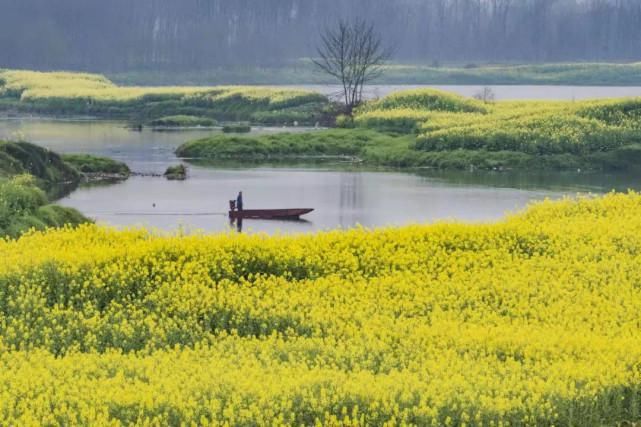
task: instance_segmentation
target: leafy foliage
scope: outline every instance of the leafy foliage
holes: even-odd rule
[[[164,174],[165,177],[170,180],[185,180],[187,177],[187,169],[184,164],[180,164],[175,166],[171,166],[167,168]]]
[[[30,175],[19,175],[9,180],[0,180],[0,236],[14,238],[31,229],[42,230],[49,227],[60,227],[68,224],[76,225],[89,221],[75,210],[58,206],[48,205],[47,198],[44,192],[37,187],[35,178]]]

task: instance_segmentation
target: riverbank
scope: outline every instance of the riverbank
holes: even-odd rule
[[[391,64],[383,68],[384,72],[373,84],[442,85],[542,85],[609,86],[641,86],[641,63],[561,63],[539,64],[484,64],[468,63],[464,64],[423,65],[419,64]],[[300,61],[281,67],[229,67],[211,70],[200,70],[196,72],[162,72],[144,71],[113,74],[109,75],[110,79],[122,85],[198,85],[225,84],[279,85],[336,84],[334,80],[319,72],[310,61]]]
[[[237,86],[202,87],[124,87],[115,85],[103,75],[59,72],[44,73],[28,71],[0,70],[0,112],[28,113],[58,116],[87,116],[125,120],[130,121],[133,127],[153,125],[155,121],[168,117],[173,124],[183,124],[188,116],[190,122],[211,123],[215,120],[232,121],[248,121],[253,123],[275,125],[324,123],[332,120],[331,106],[326,96],[310,91],[261,87]]]
[[[92,221],[74,209],[51,204],[51,200],[78,187],[81,182],[92,182],[126,179],[129,175],[129,168],[122,163],[106,158],[87,155],[69,155],[61,156],[54,152],[30,143],[0,141],[0,237],[9,237],[14,238],[31,229],[42,230],[50,227],[75,226]]]
[[[105,157],[83,154],[66,154],[62,156],[63,161],[74,168],[81,173],[82,180],[85,182],[118,181],[125,180],[131,175],[131,171],[125,163],[121,162]]]
[[[176,152],[179,157],[201,159],[268,160],[315,159],[325,156],[346,157],[365,164],[399,167],[428,167],[444,169],[537,170],[591,170],[618,171],[637,170],[641,164],[641,101],[637,99],[571,102],[540,102],[536,101],[484,102],[438,91],[425,89],[395,93],[378,101],[366,103],[357,112],[354,119],[339,118],[338,124],[352,129],[336,129],[294,134],[290,133],[256,136],[217,136],[184,143]]]

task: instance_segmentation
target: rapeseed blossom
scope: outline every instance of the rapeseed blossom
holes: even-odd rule
[[[298,236],[233,235],[157,236],[143,230],[117,231],[93,225],[27,234],[18,240],[0,241],[0,423],[8,425],[60,424],[65,425],[525,425],[607,425],[640,420],[641,350],[641,195],[634,193],[540,203],[499,223],[481,225],[443,224],[374,230],[359,229]]]

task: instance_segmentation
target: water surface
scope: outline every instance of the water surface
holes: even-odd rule
[[[223,231],[231,229],[227,216],[228,200],[233,199],[239,190],[243,191],[247,209],[307,207],[316,209],[301,222],[246,220],[243,225],[245,231],[286,232],[305,232],[358,226],[375,227],[435,222],[444,220],[482,222],[499,220],[508,212],[517,212],[533,201],[588,192],[600,193],[616,189],[639,188],[637,176],[572,173],[545,174],[444,172],[421,170],[408,172],[369,170],[342,164],[323,164],[312,166],[275,166],[243,167],[224,165],[207,166],[190,164],[188,181],[168,181],[161,177],[135,176],[120,184],[83,187],[57,202],[63,205],[73,207],[101,223],[116,226],[143,226],[171,231],[181,228],[188,230]],[[33,120],[0,120],[0,137],[20,134],[25,139],[63,153],[83,152],[109,156],[126,162],[134,172],[160,174],[169,166],[179,162],[173,152],[184,141],[220,132],[216,130],[192,130],[181,132],[135,132],[125,129],[123,123],[98,121],[58,121],[35,119]],[[254,132],[277,132],[283,128],[255,129]]]
[[[486,87],[491,88],[496,100],[574,100],[631,97],[641,96],[641,86],[579,86],[535,85],[406,85],[370,85],[365,88],[364,95],[367,99],[383,97],[400,90],[426,88],[432,88],[456,93],[468,97],[472,97],[478,94]],[[340,97],[342,89],[336,85],[303,85],[294,87],[317,91],[330,96]]]

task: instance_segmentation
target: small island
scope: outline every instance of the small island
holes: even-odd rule
[[[164,174],[164,177],[169,180],[186,180],[187,176],[187,168],[182,164],[178,165],[169,167]]]
[[[85,154],[67,154],[62,156],[64,162],[74,168],[80,173],[82,180],[86,182],[109,181],[119,181],[128,179],[131,173],[130,169],[125,163],[111,159],[106,157],[96,156]]]
[[[185,115],[174,115],[172,116],[167,116],[156,119],[149,122],[149,126],[153,128],[183,128],[206,127],[212,127],[217,125],[216,120],[210,118]]]

